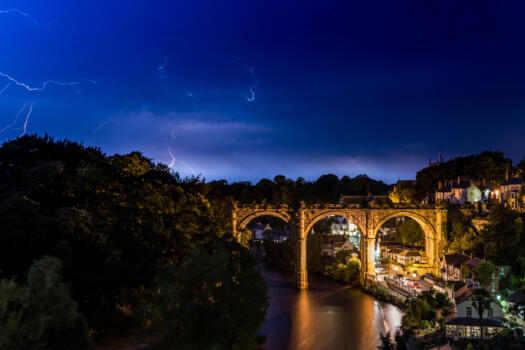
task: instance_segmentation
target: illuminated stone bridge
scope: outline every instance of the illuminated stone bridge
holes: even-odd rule
[[[361,259],[361,284],[375,279],[375,244],[377,233],[383,224],[394,217],[408,217],[416,221],[424,231],[426,240],[425,245],[428,262],[435,274],[439,275],[439,258],[440,246],[444,241],[447,224],[447,209],[435,206],[413,206],[402,204],[378,205],[370,204],[366,205],[354,204],[305,204],[301,202],[298,206],[259,204],[252,204],[234,205],[232,216],[232,225],[234,237],[239,238],[241,230],[252,220],[261,216],[273,216],[281,219],[290,225],[296,238],[296,283],[299,290],[308,288],[307,273],[307,256],[306,252],[307,236],[314,224],[323,219],[330,216],[341,216],[357,226],[362,235],[360,251]]]

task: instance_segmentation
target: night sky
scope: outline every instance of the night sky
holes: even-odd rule
[[[206,179],[255,180],[280,174],[293,178],[301,176],[311,180],[325,173],[356,175],[364,173],[388,182],[415,177],[415,172],[428,164],[428,157],[436,158],[440,147],[446,158],[499,149],[516,162],[525,156],[525,0],[464,1],[378,0],[346,1],[153,1],[111,0],[102,1],[40,0],[36,1],[0,1],[0,142],[27,133],[49,134],[97,146],[109,154],[140,150],[151,159],[168,164],[183,175],[202,174]]]

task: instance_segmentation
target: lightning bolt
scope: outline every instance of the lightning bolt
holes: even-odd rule
[[[81,79],[77,81],[69,82],[63,82],[55,80],[48,80],[44,81],[40,87],[33,87],[23,82],[19,81],[11,76],[0,71],[0,76],[5,78],[16,85],[24,88],[28,91],[32,92],[33,91],[41,92],[45,90],[48,85],[52,84],[60,86],[75,86],[79,85],[83,82],[88,82],[93,84],[97,84],[97,81],[90,79]]]
[[[171,146],[168,146],[167,150],[168,154],[171,159],[170,163],[168,165],[169,168],[175,171],[175,162],[181,163],[183,165],[187,168],[192,172],[193,176],[196,176],[196,171],[185,162],[181,160],[176,158],[173,153]],[[176,139],[175,129],[173,129],[171,134],[170,137],[171,141]]]
[[[168,60],[168,57],[165,56],[163,62],[157,66],[157,74],[159,79],[163,79],[166,77],[165,70],[166,65]]]
[[[27,102],[18,112],[13,122],[9,124],[2,129],[1,128],[0,133],[2,133],[4,132],[15,125],[16,125],[17,122],[20,115],[26,108],[28,104]]]
[[[27,127],[29,119],[30,116],[33,108],[33,103],[32,103],[29,108],[29,110],[26,116],[25,121],[23,125],[23,132],[18,136],[21,137],[25,135],[27,131]]]
[[[0,10],[0,14],[3,14],[16,13],[22,16],[27,18],[30,21],[37,26],[47,26],[44,24],[42,24],[35,20],[32,16],[27,13],[23,12],[22,10],[18,9],[14,8],[16,9]]]
[[[13,82],[9,82],[4,86],[5,87],[1,89],[3,90],[0,90],[0,95],[7,90],[7,89],[12,83]]]
[[[171,148],[172,147],[168,146],[168,153],[171,159],[171,161],[168,166],[168,167],[174,170],[174,167],[176,159],[172,152]]]
[[[248,89],[248,93],[245,97],[248,102],[253,102],[255,99],[255,91],[257,87],[258,89],[259,84],[259,80],[256,79],[255,70],[255,66],[246,66],[245,64],[245,68],[251,77],[251,78],[255,80],[255,83],[249,86]]]

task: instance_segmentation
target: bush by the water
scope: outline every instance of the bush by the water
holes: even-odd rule
[[[405,307],[405,303],[402,299],[391,294],[387,288],[376,285],[372,286],[363,288],[363,291],[375,297],[376,299],[393,304],[403,309]]]
[[[358,283],[360,275],[360,261],[356,258],[350,258],[346,264],[340,263],[333,265],[329,265],[325,267],[325,274],[333,279],[341,281],[347,283]]]

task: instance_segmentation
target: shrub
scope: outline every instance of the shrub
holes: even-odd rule
[[[46,257],[33,264],[29,271],[26,285],[20,285],[11,280],[0,280],[0,349],[19,350],[31,349],[46,350],[58,350],[75,349],[84,350],[91,349],[85,321],[80,314],[76,303],[70,298],[68,290],[61,279],[61,262],[55,258]]]

